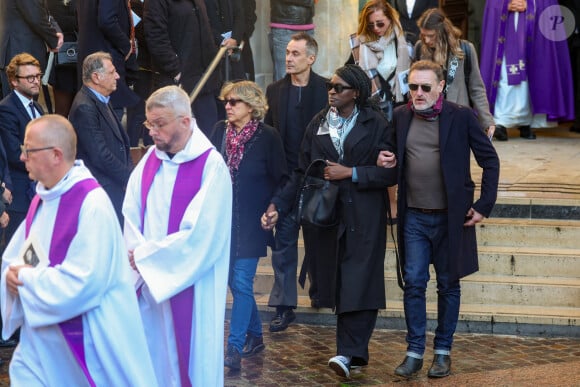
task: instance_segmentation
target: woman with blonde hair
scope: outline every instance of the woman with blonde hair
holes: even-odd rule
[[[286,160],[281,138],[275,129],[261,122],[268,108],[264,94],[257,84],[249,80],[224,84],[219,97],[225,105],[227,119],[216,124],[210,139],[223,156],[230,171],[233,187],[232,230],[228,284],[233,296],[233,301],[226,355],[224,363],[229,369],[236,370],[241,368],[241,358],[251,356],[265,349],[262,336],[262,326],[253,291],[253,284],[259,258],[267,255],[266,246],[273,241],[272,231],[262,229],[260,219],[286,175]]]

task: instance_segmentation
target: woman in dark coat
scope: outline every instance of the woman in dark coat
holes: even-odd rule
[[[217,123],[211,136],[212,142],[223,155],[232,177],[233,193],[232,236],[231,240],[230,269],[228,283],[233,296],[233,302],[225,365],[231,369],[241,369],[241,357],[248,357],[264,349],[261,322],[253,292],[253,284],[259,257],[266,256],[266,247],[273,239],[271,231],[265,231],[260,226],[260,218],[286,175],[286,160],[281,139],[277,131],[273,128],[260,122],[267,109],[266,99],[262,91],[254,82],[246,81],[226,84],[221,90],[220,97],[225,104],[227,120]]]
[[[324,170],[324,178],[339,186],[338,210],[339,222],[335,240],[320,248],[316,256],[317,266],[327,274],[320,277],[319,289],[331,291],[325,296],[321,293],[321,306],[336,308],[337,318],[337,355],[329,360],[329,366],[339,375],[349,377],[351,367],[368,365],[368,344],[374,328],[379,309],[385,309],[384,266],[386,239],[387,187],[396,183],[396,170],[376,167],[376,160],[380,146],[393,147],[394,133],[388,126],[381,112],[370,106],[368,100],[371,90],[370,80],[360,67],[348,64],[337,70],[327,85],[329,106],[315,116],[306,130],[301,149],[299,169],[303,172],[314,159],[327,159],[327,166]],[[272,202],[281,212],[290,207],[302,178],[295,173],[291,181]]]

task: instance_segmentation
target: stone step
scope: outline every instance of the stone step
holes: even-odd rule
[[[461,286],[462,302],[473,304],[491,304],[548,307],[575,307],[580,308],[580,278],[558,277],[522,277],[499,275],[492,275],[475,273],[462,279]],[[254,285],[255,293],[268,294],[271,290],[274,278],[272,269],[265,266],[258,266]],[[403,300],[403,292],[398,286],[395,271],[386,271],[384,280],[387,299],[395,301]],[[435,302],[437,298],[435,281],[429,281],[426,295],[428,302]],[[298,288],[299,295],[308,296],[308,282],[304,289]],[[431,278],[435,279],[435,274],[431,269]]]
[[[511,334],[518,335],[563,336],[577,337],[580,332],[580,308],[566,307],[546,307],[494,304],[469,304],[462,300],[459,319],[458,331],[477,333]],[[331,324],[335,324],[335,315],[333,310],[326,308],[317,309],[310,307],[310,301],[308,296],[299,296],[296,312],[298,316],[297,322]],[[379,310],[379,317],[376,327],[396,329],[405,329],[403,301],[387,300],[386,310]],[[267,307],[268,295],[256,292],[255,297],[264,322],[267,322],[273,313],[273,308]],[[428,329],[434,329],[437,317],[437,302],[428,301],[426,306],[428,322]],[[228,293],[227,308],[231,310],[232,296]]]
[[[479,263],[480,269],[478,273],[520,276],[535,276],[566,277],[580,278],[580,249],[559,248],[551,247],[522,247],[500,246],[481,246],[479,249]],[[396,265],[395,250],[392,248],[388,248],[385,257],[385,270],[395,271]]]
[[[559,220],[497,218],[489,218],[477,226],[477,238],[479,246],[500,246],[523,247],[538,247],[545,248],[549,247],[560,248],[580,249],[580,221],[570,220],[567,221]]]

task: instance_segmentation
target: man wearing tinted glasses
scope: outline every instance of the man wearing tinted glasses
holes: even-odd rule
[[[474,226],[490,214],[496,199],[499,174],[499,159],[491,142],[486,136],[471,109],[444,100],[442,92],[445,85],[442,68],[434,62],[422,60],[412,64],[409,76],[411,104],[395,109],[393,122],[397,136],[397,150],[393,152],[381,151],[377,161],[378,166],[384,166],[396,155],[399,170],[398,223],[398,241],[404,281],[404,307],[407,326],[407,351],[405,359],[395,370],[396,376],[411,377],[422,369],[426,340],[426,289],[429,276],[429,263],[433,263],[436,272],[438,296],[438,321],[434,342],[434,359],[427,376],[435,378],[449,376],[451,363],[450,352],[459,315],[460,295],[460,278],[479,270]],[[483,172],[480,198],[474,202],[475,185],[470,175],[470,155],[472,151]]]

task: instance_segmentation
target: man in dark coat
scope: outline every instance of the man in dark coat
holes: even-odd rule
[[[269,108],[264,120],[266,124],[271,125],[279,131],[284,144],[288,172],[297,169],[301,143],[306,128],[311,119],[327,105],[326,79],[311,70],[316,59],[318,48],[316,40],[309,34],[302,32],[293,35],[287,47],[286,62],[286,77],[268,86],[266,94]],[[297,286],[296,279],[298,256],[297,241],[300,227],[292,217],[286,216],[279,219],[276,227],[275,244],[272,254],[272,265],[274,272],[274,282],[268,304],[276,308],[276,312],[270,324],[270,332],[284,331],[295,318],[294,309],[297,305]],[[312,238],[316,239],[316,233],[311,230],[303,229],[306,254],[305,261],[309,261],[308,257],[312,250],[312,243],[308,243]],[[311,284],[310,293],[312,305],[318,307],[319,302],[312,271],[309,271]]]
[[[82,159],[91,172],[109,196],[113,204],[121,225],[123,225],[123,219],[121,209],[125,193],[126,185],[133,166],[130,156],[130,148],[128,136],[114,112],[109,100],[116,87],[119,77],[113,64],[111,55],[104,52],[97,52],[86,57],[83,63],[83,86],[74,99],[69,118],[77,134],[77,158]]]
[[[24,52],[28,53],[38,60],[42,71],[46,68],[47,60],[47,47],[56,53],[63,43],[63,35],[56,21],[50,17],[47,5],[45,0],[2,0],[0,4],[0,75],[2,86],[3,96],[9,95],[11,88],[11,84],[4,71],[13,57],[17,54]]]
[[[152,60],[152,68],[154,72],[153,83],[154,89],[170,85],[179,84],[188,94],[192,92],[205,71],[212,61],[217,52],[217,47],[214,43],[204,0],[148,0],[144,5],[144,14],[143,19],[145,36]],[[217,95],[219,91],[219,71],[215,71],[192,104],[194,116],[198,125],[204,134],[208,135],[218,120]]]
[[[134,31],[132,27],[132,17],[130,13],[127,0],[82,0],[76,2],[78,22],[78,74],[82,73],[82,63],[89,54],[99,51],[103,51],[110,54],[119,77],[116,90],[111,96],[111,103],[119,120],[123,115],[124,107],[131,107],[138,103],[139,98],[129,87],[127,80],[129,73],[137,70],[135,53],[134,36]]]
[[[407,328],[407,356],[395,372],[399,376],[410,377],[422,368],[426,337],[426,290],[429,277],[429,264],[433,263],[437,278],[438,300],[438,326],[435,332],[433,363],[428,373],[428,377],[443,377],[449,375],[451,362],[450,355],[453,338],[459,315],[460,297],[460,278],[479,270],[474,226],[490,214],[496,199],[499,174],[499,159],[491,142],[485,135],[472,110],[444,100],[442,93],[445,83],[441,67],[432,61],[418,61],[410,68],[409,81],[412,104],[395,109],[393,122],[397,137],[397,148],[394,152],[382,151],[377,162],[380,166],[396,153],[398,172],[398,240],[404,280],[404,305]],[[483,172],[480,198],[474,202],[475,185],[470,175],[470,155],[472,151]]]

